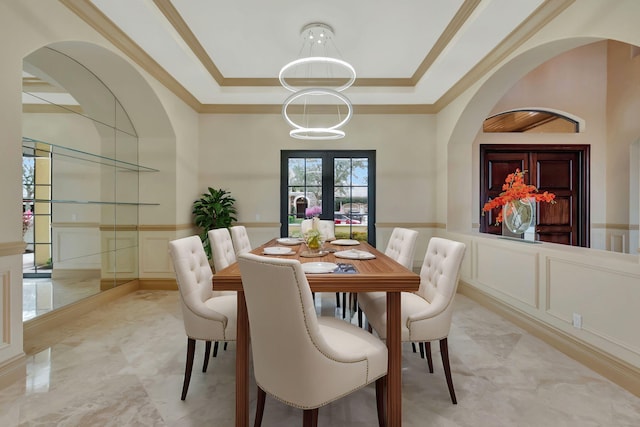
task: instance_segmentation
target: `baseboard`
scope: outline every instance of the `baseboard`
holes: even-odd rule
[[[139,290],[139,284],[136,279],[122,285],[112,288],[50,312],[36,317],[23,323],[23,330],[24,352],[27,354],[32,354],[42,350],[51,346],[54,342],[56,335],[49,333],[54,329],[64,324],[77,319],[78,317],[134,291]]]
[[[170,279],[138,279],[139,283],[139,289],[144,290],[178,290],[178,286],[175,278]]]
[[[86,279],[99,279],[101,276],[101,269],[64,269],[56,268],[52,270],[52,279],[79,279],[77,280]]]
[[[640,369],[622,360],[568,334],[508,305],[494,297],[460,280],[458,292],[468,297],[481,305],[505,318],[563,353],[624,388],[640,398]]]
[[[14,383],[19,380],[23,381],[26,376],[26,358],[24,353],[14,357],[5,362],[0,365],[0,390]]]

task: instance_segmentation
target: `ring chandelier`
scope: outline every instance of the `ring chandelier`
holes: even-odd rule
[[[283,104],[282,114],[288,124],[294,128],[290,132],[290,136],[299,139],[319,140],[330,139],[339,139],[345,137],[345,132],[338,129],[350,121],[353,111],[351,103],[347,97],[335,90],[323,88],[310,88],[295,92],[288,97]],[[288,109],[292,105],[294,101],[309,96],[328,96],[342,102],[347,108],[347,113],[343,119],[339,112],[339,107],[337,107],[338,115],[338,121],[334,126],[314,127],[310,127],[296,123],[290,116]],[[306,111],[306,104],[303,108],[303,116]]]
[[[289,135],[297,139],[320,140],[339,139],[345,137],[345,132],[339,129],[349,121],[353,115],[353,107],[349,99],[341,93],[355,83],[356,75],[355,68],[345,61],[331,56],[328,54],[329,45],[333,46],[333,30],[329,25],[321,23],[313,23],[304,26],[301,31],[303,39],[303,45],[302,50],[306,55],[287,64],[280,70],[278,78],[282,86],[293,93],[283,103],[282,114],[288,124],[293,128]],[[316,105],[320,97],[332,99],[336,103],[335,107],[337,118],[333,126],[319,125],[313,125],[312,115],[310,105]],[[301,106],[295,105],[302,109],[302,121],[292,120],[290,108],[295,101],[302,102]],[[340,71],[340,76],[334,75],[333,68]],[[319,87],[317,82],[327,83],[326,87]],[[346,113],[342,114],[340,107],[347,109]]]

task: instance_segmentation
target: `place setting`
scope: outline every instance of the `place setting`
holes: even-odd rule
[[[365,260],[374,259],[377,257],[372,253],[364,250],[352,249],[348,249],[350,250],[337,251],[333,254],[337,258],[343,258],[348,259]]]
[[[292,247],[280,246],[272,246],[268,247],[263,248],[263,255],[273,255],[277,256],[288,255],[292,255],[296,253],[297,252],[290,248]]]

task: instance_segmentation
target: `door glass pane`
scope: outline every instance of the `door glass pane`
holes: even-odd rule
[[[288,161],[288,176],[287,180],[288,184],[287,188],[288,192],[288,236],[295,236],[300,234],[300,225],[303,219],[314,216],[319,216],[322,211],[322,158],[290,158]]]
[[[368,209],[369,205],[368,194],[368,158],[335,158],[334,163],[334,220],[336,227],[336,238],[351,238],[364,241],[368,241]]]

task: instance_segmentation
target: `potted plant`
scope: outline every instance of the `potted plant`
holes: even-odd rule
[[[222,189],[214,189],[208,186],[208,193],[203,193],[199,199],[194,202],[192,212],[194,216],[195,224],[202,229],[200,236],[206,253],[209,258],[211,257],[211,248],[208,236],[208,231],[212,229],[221,228],[229,228],[237,219],[235,216],[237,212],[235,206],[235,199],[231,196],[229,192]]]

